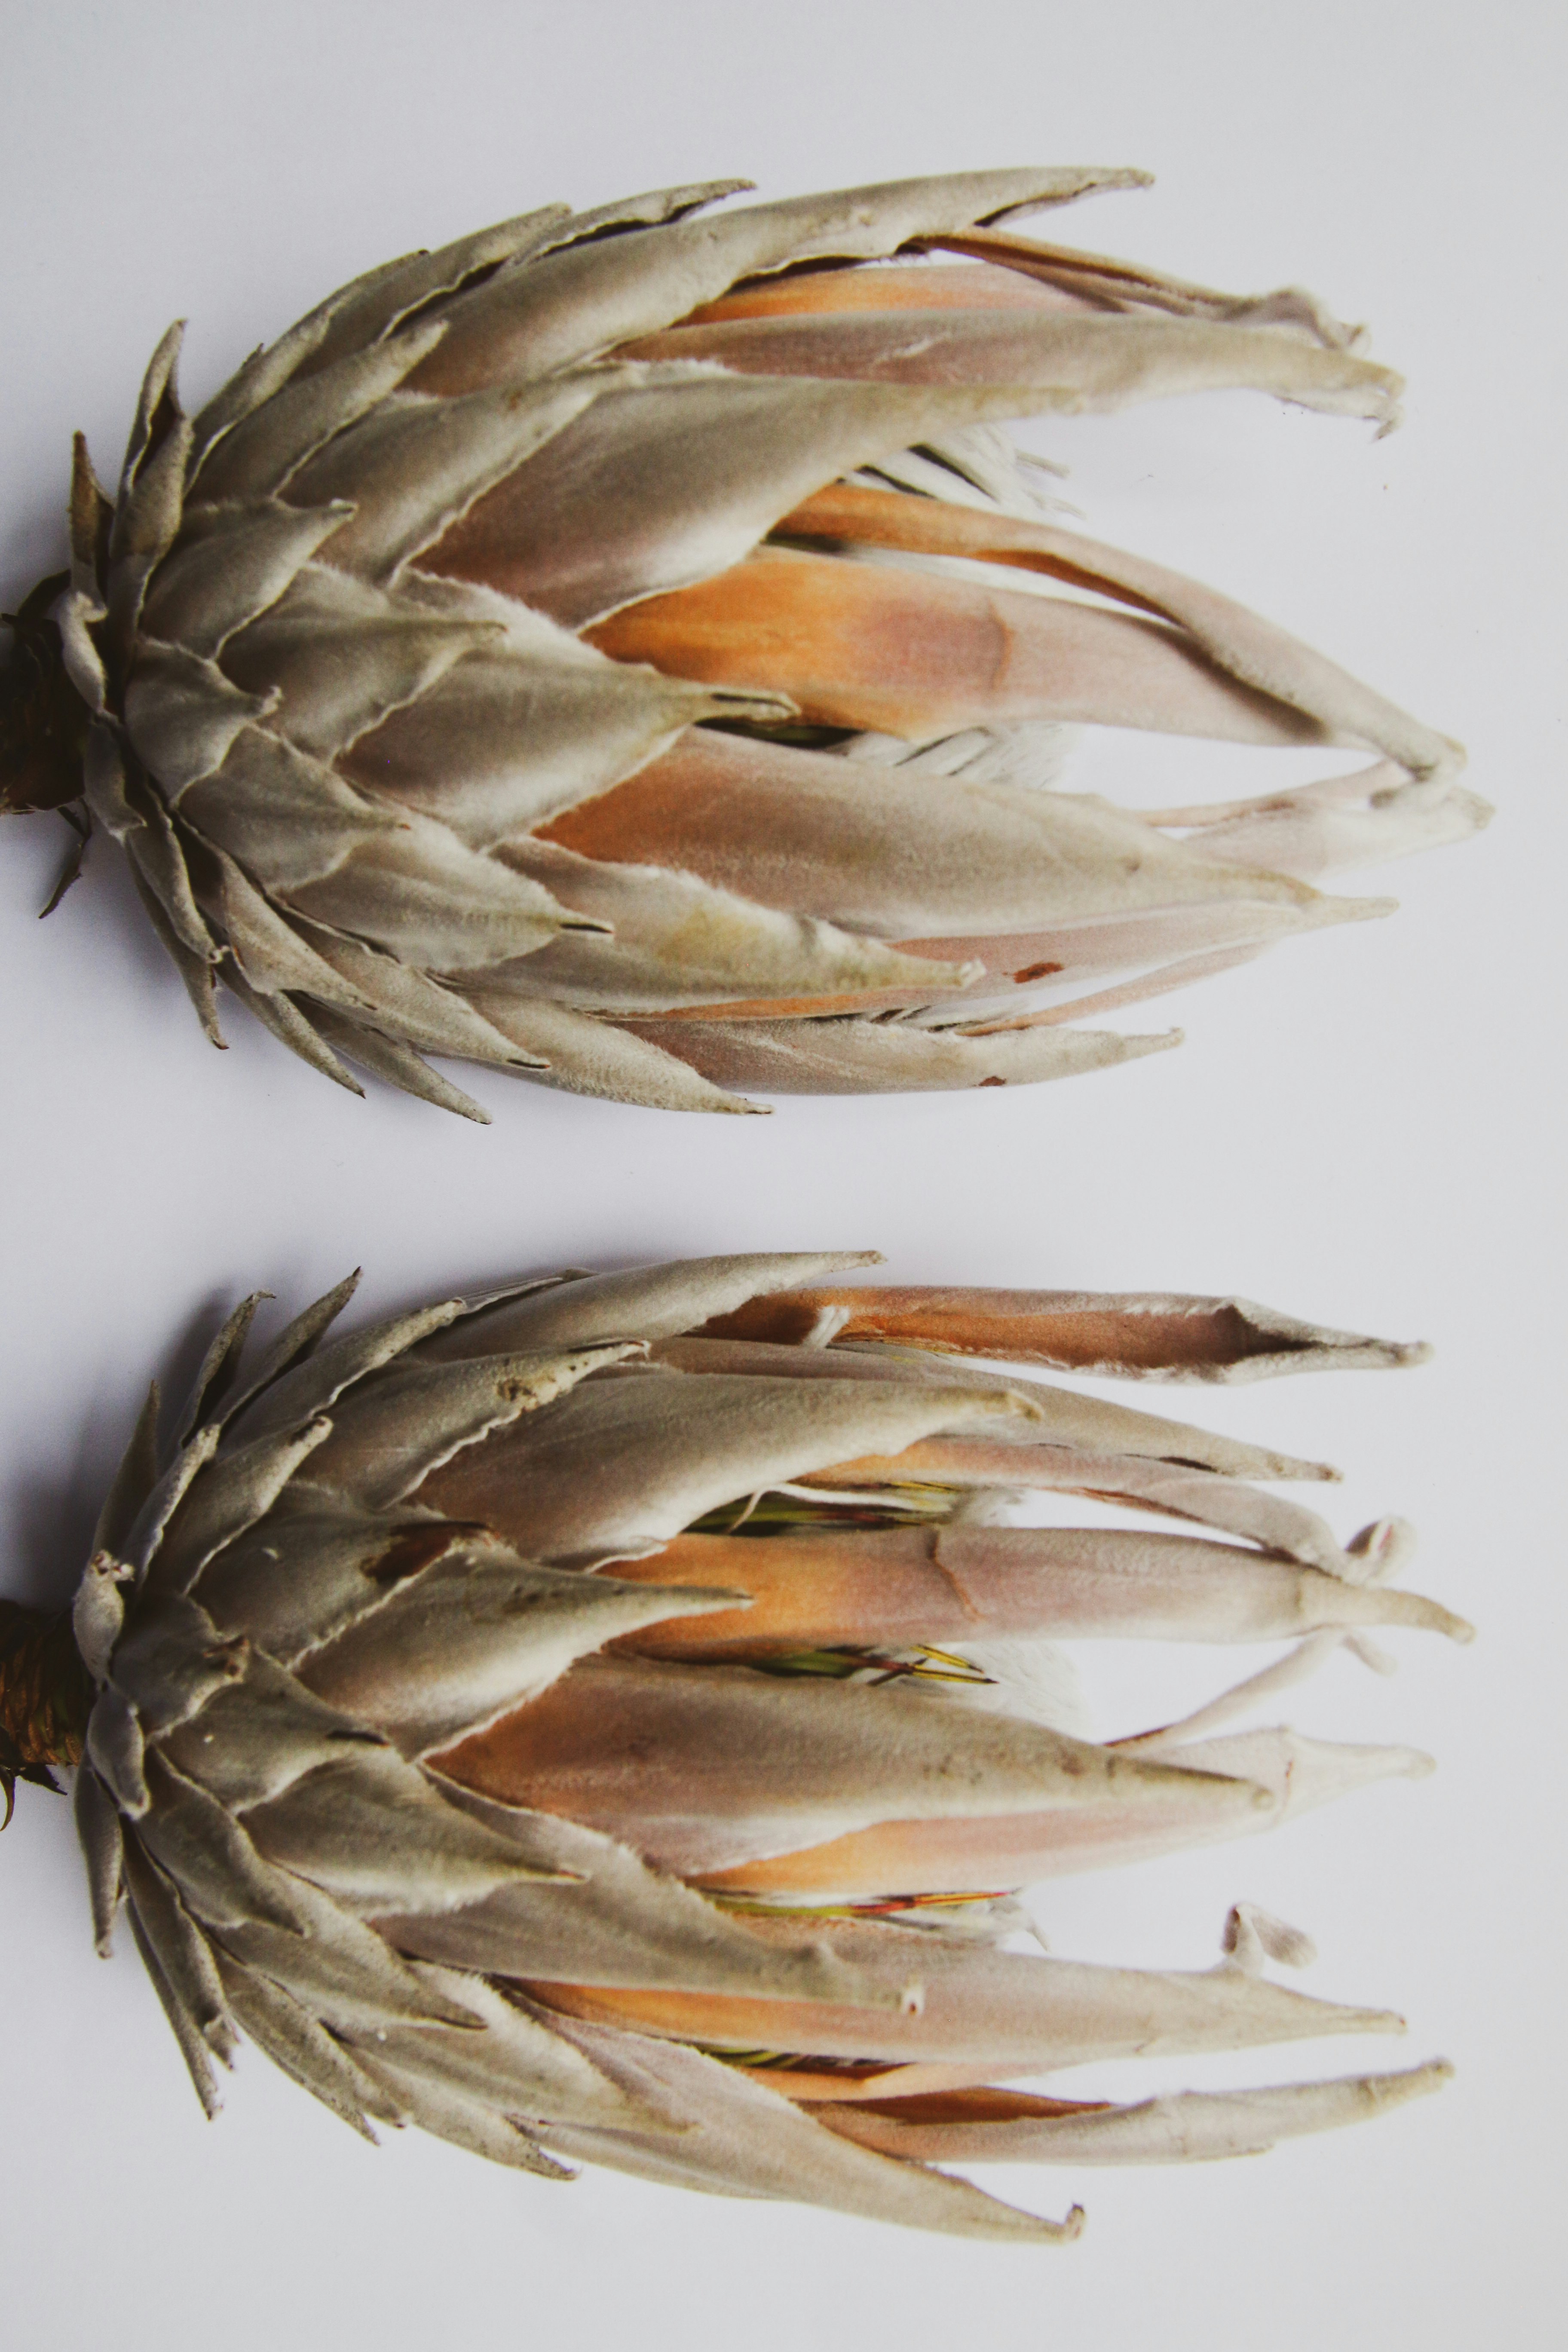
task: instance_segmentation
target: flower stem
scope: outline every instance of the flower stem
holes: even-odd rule
[[[2,1829],[9,1824],[17,1779],[58,1790],[49,1767],[79,1764],[94,1694],[90,1678],[76,1646],[69,1612],[51,1616],[0,1600],[0,1788],[5,1802]]]
[[[69,578],[62,572],[39,580],[16,613],[0,614],[13,639],[9,657],[0,675],[0,814],[59,810],[82,795],[82,756],[89,713],[66,672],[59,632],[51,611]]]

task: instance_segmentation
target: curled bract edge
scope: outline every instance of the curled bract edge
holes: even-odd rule
[[[358,1092],[355,1067],[474,1118],[485,1113],[426,1058],[469,1060],[576,1091],[675,1109],[752,1110],[746,1094],[999,1087],[1112,1066],[1177,1040],[1069,1026],[1252,959],[1277,940],[1388,909],[1318,889],[1326,874],[1465,837],[1489,813],[1458,781],[1459,749],[1276,627],[1191,580],[1062,527],[1044,474],[1000,429],[1005,421],[1230,386],[1389,425],[1399,382],[1299,289],[1243,299],[1022,235],[1012,222],[1143,174],[1046,167],[912,181],[719,212],[737,182],[662,191],[579,215],[555,205],[367,273],[256,354],[192,417],[176,390],[177,327],[153,355],[115,494],[101,489],[79,436],[70,502],[70,570],[29,598],[0,691],[0,806],[57,808],[114,836],[215,1044],[219,982],[316,1069]],[[1138,812],[1058,788],[1070,734],[1085,722],[1268,746],[1351,745],[1373,757],[1354,772],[1221,806]]]
[[[1299,1930],[1238,1904],[1212,1969],[1150,1973],[1013,1949],[1031,1882],[1278,1827],[1306,1807],[1427,1765],[1415,1752],[1222,1727],[1258,1697],[1389,1624],[1469,1636],[1451,1612],[1385,1580],[1409,1554],[1409,1529],[1384,1519],[1350,1542],[1274,1487],[1330,1469],[994,1365],[1004,1337],[1010,1362],[1174,1381],[1397,1364],[1420,1354],[1226,1299],[866,1287],[864,1253],[721,1258],[532,1280],[336,1332],[352,1279],[252,1352],[248,1298],[218,1333],[164,1444],[153,1400],[101,1514],[73,1617],[90,1709],[75,1801],[100,1950],[122,1906],[208,2113],[242,2033],[358,2131],[407,2124],[547,2178],[576,2158],[714,2192],[790,2199],[961,2234],[1041,2242],[1077,2231],[1001,2203],[942,2168],[987,2161],[1157,2161],[1243,2152],[1368,2116],[1438,2084],[1444,2067],[1119,2104],[1014,2083],[1111,2060],[1403,2029],[1391,2011],[1310,2000],[1266,1973],[1312,1957]],[[1286,1643],[1279,1663],[1188,1717],[1108,1740],[1095,1735],[1064,1643],[1123,1638]],[[1016,1525],[1011,1503],[1041,1492],[1123,1505],[1127,1528]]]

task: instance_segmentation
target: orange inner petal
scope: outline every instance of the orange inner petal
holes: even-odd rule
[[[673,330],[763,317],[835,314],[852,311],[948,309],[1032,309],[1067,306],[1070,300],[1032,285],[1015,269],[967,260],[954,265],[899,264],[805,272],[756,281],[694,310]],[[635,355],[636,347],[626,344],[616,356]]]
[[[1142,1370],[1221,1367],[1280,1350],[1280,1339],[1254,1328],[1236,1307],[1209,1300],[1162,1308],[1151,1302],[1121,1309],[1112,1297],[1079,1304],[1038,1293],[889,1286],[884,1287],[816,1288],[760,1297],[703,1327],[702,1336],[795,1344],[813,1329],[825,1309],[846,1310],[848,1318],[836,1336],[842,1340],[873,1339],[941,1352],[1088,1370],[1112,1364]]]
[[[1153,1855],[1185,1842],[1168,1803],[1146,1808],[1125,1801],[1113,1807],[1061,1808],[1042,1813],[885,1822],[794,1853],[754,1860],[723,1871],[692,1876],[692,1885],[717,1892],[816,1894],[840,1896],[973,1891],[977,1884],[1005,1893],[1046,1876]]]

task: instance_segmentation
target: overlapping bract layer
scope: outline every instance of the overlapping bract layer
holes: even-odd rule
[[[1485,812],[1454,784],[1458,750],[1288,637],[1194,583],[1058,529],[996,419],[1235,384],[1387,422],[1397,383],[1303,294],[1240,300],[1019,236],[997,224],[1140,174],[1040,169],[903,183],[700,216],[735,184],[668,191],[577,216],[558,205],[370,273],[255,355],[194,419],[178,402],[174,330],[150,368],[115,500],[100,491],[79,444],[72,508],[72,585],[55,608],[70,676],[91,711],[87,802],[128,852],[148,908],[216,1040],[219,979],[315,1066],[353,1087],[342,1057],[450,1108],[481,1115],[424,1056],[463,1056],[584,1091],[677,1108],[748,1108],[733,1089],[854,1091],[1005,1083],[1102,1066],[1169,1042],[1061,1026],[1254,955],[1276,938],[1382,907],[1321,897],[1310,879],[1331,868],[1464,835]],[[1083,720],[1268,744],[1352,742],[1378,755],[1357,775],[1238,806],[1141,816],[1054,789],[1067,730]]]
[[[1399,1522],[1382,1522],[1342,1549],[1323,1520],[1257,1483],[1332,1473],[1094,1397],[976,1368],[975,1356],[1174,1380],[1398,1362],[1414,1354],[1228,1301],[843,1287],[858,1257],[716,1258],[608,1276],[563,1276],[328,1337],[352,1281],[305,1312],[247,1369],[247,1299],[214,1342],[166,1457],[153,1398],[102,1515],[74,1620],[97,1690],[76,1800],[101,1948],[121,1900],[205,2105],[239,2029],[353,2125],[414,2123],[496,2159],[550,2174],[570,2155],[723,2193],[798,2198],[864,2215],[1003,2239],[1062,2234],[932,2167],[985,2159],[1140,2160],[1243,2152],[1433,2087],[1443,2069],[1116,2107],[1005,2089],[1008,2079],[1132,2053],[1198,2052],[1399,2025],[1389,2014],[1312,2001],[1262,1977],[1264,1955],[1300,1959],[1304,1939],[1240,1907],[1219,1969],[1169,1976],[1079,1964],[1001,1948],[1024,1917],[1009,1893],[1032,1879],[1274,1825],[1303,1806],[1424,1760],[1402,1749],[1327,1748],[1279,1730],[1213,1737],[1226,1714],[1372,1623],[1468,1630],[1433,1602],[1379,1584],[1408,1548]],[[1058,1639],[1123,1635],[1295,1643],[1280,1665],[1186,1721],[1107,1747],[1089,1737]],[[1044,1489],[1111,1498],[1182,1523],[1180,1534],[999,1525],[998,1496]]]

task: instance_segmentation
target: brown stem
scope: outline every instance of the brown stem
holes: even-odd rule
[[[57,1789],[49,1767],[79,1764],[95,1690],[76,1645],[69,1612],[50,1616],[0,1600],[0,1790],[5,1798],[3,1828],[9,1823],[16,1779]]]
[[[57,810],[79,798],[83,789],[82,755],[90,714],[66,674],[60,635],[50,611],[69,577],[62,572],[39,581],[16,614],[0,614],[14,638],[9,658],[0,675],[0,814]]]

